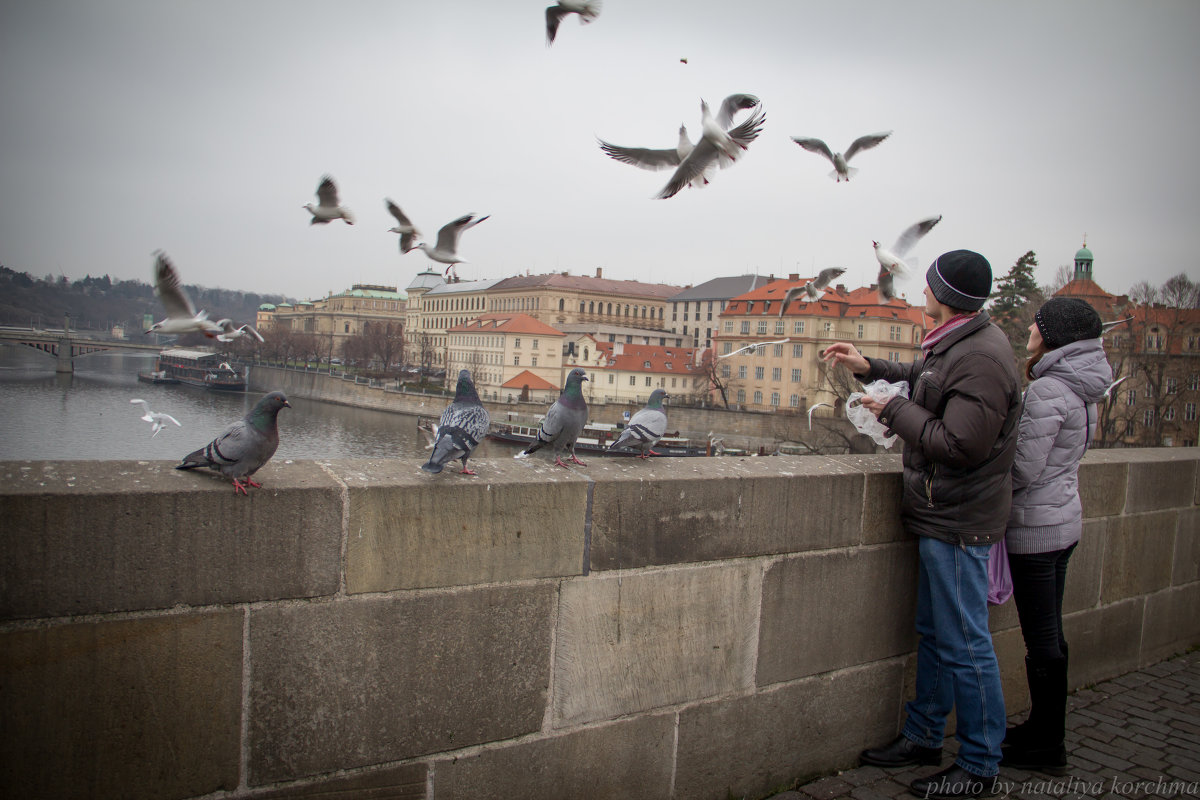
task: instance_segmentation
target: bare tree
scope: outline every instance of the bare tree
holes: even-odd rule
[[[1040,287],[1042,295],[1045,299],[1051,297],[1073,280],[1074,274],[1074,270],[1072,266],[1068,265],[1059,265],[1050,281],[1051,282]]]
[[[698,399],[706,401],[714,391],[719,395],[722,407],[729,409],[729,396],[737,387],[737,378],[733,377],[732,366],[728,361],[717,357],[713,349],[709,348],[704,352],[701,362],[696,366],[695,373],[703,378],[696,394]]]

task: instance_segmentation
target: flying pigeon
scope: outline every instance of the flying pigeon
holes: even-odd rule
[[[279,443],[277,415],[281,408],[291,406],[282,392],[271,392],[262,398],[244,418],[228,426],[209,444],[185,456],[175,469],[188,470],[203,467],[211,468],[232,479],[236,493],[248,494],[247,487],[262,487],[250,477],[274,456]]]
[[[809,430],[812,431],[812,416],[815,409],[822,406],[831,408],[833,407],[830,403],[819,402],[809,407],[807,411],[808,423]]]
[[[802,294],[806,297],[805,302],[809,302],[818,299],[821,291],[825,290],[831,281],[844,274],[846,270],[842,268],[828,268],[821,271],[817,277],[800,286],[789,287],[780,306],[779,317],[783,316],[790,302]]]
[[[310,203],[303,205],[312,215],[309,225],[325,224],[339,218],[349,225],[354,225],[354,218],[349,209],[340,206],[337,188],[331,177],[327,175],[322,178],[317,190],[318,205],[314,206]]]
[[[791,340],[786,338],[781,340],[752,343],[730,353],[716,356],[719,358],[728,358],[743,352],[753,350],[759,347],[764,347],[768,345],[783,344]]]
[[[888,131],[862,136],[854,141],[844,154],[840,153],[833,153],[824,141],[814,138],[792,137],[793,141],[805,150],[822,155],[833,164],[834,170],[828,174],[835,182],[848,181],[858,170],[847,165],[850,159],[859,152],[876,146],[886,139],[892,132]]]
[[[166,425],[168,422],[173,423],[177,426],[182,426],[174,417],[164,413],[152,411],[147,401],[143,399],[131,399],[130,404],[142,404],[145,414],[139,419],[152,423],[152,437],[157,435]]]
[[[411,221],[397,205],[389,199],[385,199],[386,207],[397,221],[398,225],[389,229],[389,232],[400,234],[399,246],[401,254],[405,254],[416,248],[414,244],[414,239],[421,234]]]
[[[910,272],[904,258],[919,239],[926,234],[942,219],[941,215],[922,220],[912,225],[903,232],[890,250],[881,247],[878,241],[872,241],[876,257],[880,265],[880,271],[878,279],[879,294],[881,304],[885,304],[895,297],[894,276],[907,277]]]
[[[723,103],[721,114],[714,120],[706,102],[701,99],[701,137],[692,150],[681,162],[670,179],[657,196],[660,200],[670,198],[687,186],[697,181],[707,184],[707,174],[715,164],[723,168],[735,162],[762,131],[765,115],[761,107],[736,127],[726,130],[720,123],[725,120],[726,109]],[[740,97],[757,100],[751,94]]]
[[[467,214],[443,226],[438,233],[437,243],[435,247],[431,247],[425,242],[417,244],[416,248],[422,249],[430,259],[447,265],[446,274],[450,275],[456,263],[464,263],[464,260],[458,257],[456,252],[459,238],[463,231],[480,223],[491,216],[477,217],[473,214]]]
[[[463,368],[459,373],[455,397],[442,414],[435,433],[436,439],[428,462],[422,465],[421,470],[436,474],[441,472],[445,464],[455,459],[461,459],[463,468],[460,474],[473,475],[478,474],[468,468],[467,461],[473,451],[488,432],[490,421],[488,412],[479,399],[469,371]]]
[[[159,250],[156,254],[155,273],[155,292],[167,313],[166,318],[154,324],[143,333],[180,334],[199,332],[210,338],[214,338],[221,330],[218,324],[208,319],[206,311],[197,312],[185,290],[177,272],[165,254]]]
[[[231,319],[222,319],[216,323],[220,328],[222,332],[215,337],[222,342],[231,342],[239,338],[248,333],[261,342],[265,341],[261,334],[249,324],[245,324],[239,327],[235,328]]]
[[[599,15],[602,5],[601,0],[557,0],[556,4],[545,9],[547,46],[553,45],[559,25],[564,17],[571,13],[578,13],[581,25],[590,24]]]
[[[562,461],[561,454],[568,451],[573,462],[581,466],[587,465],[576,457],[574,450],[576,442],[588,419],[588,407],[582,392],[582,381],[588,380],[585,371],[577,366],[568,375],[566,384],[559,397],[552,405],[540,425],[534,442],[514,457],[523,458],[547,445],[551,445],[555,454],[555,465],[567,468],[567,464]]]
[[[667,424],[667,417],[663,407],[663,399],[669,396],[664,389],[654,389],[645,407],[634,414],[621,436],[608,449],[613,450],[636,447],[640,449],[639,458],[647,459],[652,455],[657,455],[651,448],[665,435]]]

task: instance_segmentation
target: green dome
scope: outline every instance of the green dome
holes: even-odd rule
[[[1083,260],[1090,261],[1094,260],[1092,252],[1085,246],[1079,249],[1075,255],[1075,260],[1079,261]]]
[[[262,303],[258,308],[259,311],[275,311],[277,307],[273,304],[267,303]]]

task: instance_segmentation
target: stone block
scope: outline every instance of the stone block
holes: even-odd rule
[[[610,570],[802,551],[857,543],[860,537],[864,476],[825,457],[811,456],[803,458],[734,458],[662,459],[639,463],[628,459],[594,460],[588,474],[595,480],[591,543],[591,569]]]
[[[1070,614],[1063,614],[1064,634],[1070,647],[1068,684],[1072,690],[1138,669],[1145,598],[1134,599]]]
[[[1006,716],[1028,709],[1030,704],[1025,666],[1026,650],[1020,627],[1007,629],[1001,632],[992,634],[994,648],[1000,668]]]
[[[428,768],[427,764],[405,764],[325,779],[303,784],[292,784],[285,788],[253,794],[255,800],[427,800]]]
[[[338,588],[342,531],[342,504],[338,485],[313,462],[271,462],[256,476],[265,488],[250,490],[250,496],[236,495],[228,480],[211,471],[176,471],[173,462],[47,462],[0,462],[0,513],[13,533],[0,539],[0,619],[43,617],[242,602],[333,594]]]
[[[900,519],[899,511],[903,492],[901,455],[837,456],[832,459],[862,472],[865,476],[865,484],[861,544],[871,544],[911,540],[911,536],[904,532]]]
[[[1092,451],[1086,454],[1079,467],[1079,490],[1084,519],[1120,514],[1125,507],[1128,475],[1128,462],[1113,460],[1111,456],[1114,451]]]
[[[898,713],[902,705],[903,665],[901,659],[892,659],[803,679],[749,696],[724,699],[687,708],[680,712],[675,798],[722,800],[733,797],[763,797],[796,778],[856,765],[859,752],[894,737],[898,729]]]
[[[1103,604],[1109,604],[1128,598],[1153,592],[1167,587],[1171,582],[1178,512],[1173,510],[1106,518],[1101,594]]]
[[[1200,508],[1194,507],[1180,511],[1176,536],[1172,584],[1178,586],[1200,580]]]
[[[539,729],[544,718],[549,672],[554,586],[543,584],[252,608],[250,620],[249,783],[257,785],[404,759],[530,733]]]
[[[763,597],[758,648],[758,686],[763,686],[905,653],[915,647],[914,621],[918,567],[916,543],[904,543],[806,554],[772,563],[763,578]]]
[[[1125,512],[1132,513],[1179,507],[1188,507],[1195,504],[1197,465],[1200,461],[1200,453],[1195,452],[1198,448],[1152,448],[1148,449],[1124,451],[1129,462],[1129,473]]]
[[[594,574],[562,583],[554,668],[554,726],[561,727],[610,718],[752,688],[756,621],[761,590],[761,567],[756,563],[737,563],[621,575]]]
[[[490,748],[434,764],[433,796],[441,800],[560,800],[564,798],[587,798],[591,800],[627,800],[631,798],[670,798],[675,746],[675,714],[644,716],[551,737]]]
[[[150,798],[198,796],[238,787],[241,727],[243,611],[231,610],[113,621],[85,622],[11,631],[0,635],[0,795],[12,798],[90,797]]]
[[[1141,665],[1145,666],[1156,663],[1200,645],[1200,616],[1197,612],[1200,607],[1200,583],[1193,583],[1184,586],[1171,588],[1146,597],[1146,612],[1141,641]]]
[[[994,634],[1019,626],[1019,620],[1014,599],[1010,596],[1004,603],[997,605],[989,604],[989,631]]]
[[[436,475],[426,474],[407,461],[362,459],[328,462],[328,468],[348,486],[349,512],[346,557],[346,588],[349,593],[393,591],[399,589],[454,586],[580,574],[583,570],[589,479],[554,466],[500,459],[474,463],[478,476],[463,476],[453,466]]]
[[[1063,603],[1063,612],[1068,613],[1095,607],[1100,603],[1105,543],[1106,520],[1085,520],[1080,540],[1069,561]]]

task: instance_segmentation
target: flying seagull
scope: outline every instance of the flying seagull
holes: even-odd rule
[[[781,340],[770,341],[753,343],[738,349],[730,353],[716,356],[719,358],[726,358],[731,357],[745,351],[753,350],[760,347],[764,347],[768,345],[783,344],[789,342],[789,337]]]
[[[815,409],[822,406],[833,408],[832,404],[820,402],[809,407],[807,411],[808,423],[809,430],[812,431],[812,417]]]
[[[930,231],[943,217],[940,215],[917,222],[905,229],[890,250],[881,247],[878,241],[872,242],[877,260],[881,266],[878,278],[878,288],[881,304],[886,304],[896,296],[894,286],[894,278],[897,274],[902,278],[909,276],[909,268],[904,259],[917,241]]]
[[[143,399],[131,399],[130,404],[141,404],[145,413],[140,419],[152,423],[152,437],[157,435],[166,425],[169,422],[181,427],[181,424],[173,417],[164,413],[152,411],[147,401]]]
[[[456,252],[459,238],[463,231],[474,226],[487,219],[490,215],[477,217],[473,214],[467,214],[443,226],[438,232],[437,243],[435,247],[431,247],[425,242],[417,243],[416,248],[422,249],[430,259],[448,265],[445,272],[447,276],[452,275],[454,266],[458,263],[464,263],[464,259],[459,258]]]
[[[1113,390],[1122,382],[1130,376],[1126,375],[1121,377],[1110,383],[1103,394],[1103,399],[1109,399],[1112,395]]]
[[[427,462],[420,469],[436,474],[441,472],[446,464],[455,459],[461,460],[463,467],[460,474],[477,475],[467,465],[468,458],[488,432],[490,421],[488,412],[481,402],[468,370],[464,369],[459,372],[455,397],[442,414],[436,430],[433,450]]]
[[[1105,323],[1102,323],[1102,331],[1107,331],[1114,327],[1124,323],[1133,321],[1134,317],[1133,316]]]
[[[664,389],[654,389],[645,407],[634,414],[619,438],[610,445],[609,450],[636,448],[640,449],[639,458],[647,459],[652,455],[658,455],[651,449],[665,434],[667,426],[667,418],[663,405],[663,399],[669,396]]]
[[[876,146],[886,139],[893,132],[887,131],[863,136],[855,140],[844,154],[840,153],[833,153],[825,142],[817,138],[792,137],[793,141],[805,150],[822,155],[833,164],[834,170],[828,174],[835,182],[848,181],[858,170],[849,166],[848,162],[859,152]]]
[[[216,322],[222,332],[215,337],[222,342],[231,342],[249,333],[260,342],[266,341],[255,328],[248,324],[235,328],[231,319],[223,319]]]
[[[551,406],[539,427],[534,442],[514,457],[523,458],[548,445],[552,446],[555,457],[554,464],[561,467],[568,468],[562,460],[562,454],[569,452],[571,461],[581,466],[587,465],[575,456],[574,448],[577,440],[587,422],[588,408],[582,392],[582,382],[588,380],[585,371],[577,366],[569,374],[565,385],[559,397]]]
[[[391,199],[385,199],[385,203],[388,210],[397,221],[398,225],[390,228],[388,232],[400,234],[399,245],[401,254],[405,254],[416,248],[414,241],[416,237],[421,235],[419,231],[399,207]]]
[[[581,25],[590,24],[599,15],[602,5],[601,0],[557,0],[556,4],[545,9],[547,46],[553,45],[558,28],[563,18],[570,13],[578,13]]]
[[[735,127],[726,130],[720,123],[724,118],[724,105],[718,118],[714,118],[706,102],[701,99],[701,137],[692,150],[680,163],[669,181],[657,195],[660,200],[672,197],[688,185],[696,181],[707,183],[707,174],[715,164],[723,168],[735,163],[762,131],[766,116],[760,107],[744,121]],[[754,96],[744,95],[748,99]]]
[[[184,470],[206,467],[215,470],[232,479],[236,493],[248,494],[247,487],[262,487],[250,477],[271,459],[279,444],[277,414],[282,408],[291,406],[282,392],[271,392],[262,398],[244,418],[228,426],[209,444],[185,456],[175,469]]]
[[[322,179],[317,190],[318,203],[315,207],[310,203],[303,205],[312,215],[309,225],[320,224],[326,224],[336,219],[341,219],[348,225],[354,225],[354,218],[349,209],[340,206],[336,185],[330,176],[326,175]]]
[[[177,272],[165,253],[159,250],[156,254],[155,269],[155,293],[165,309],[167,316],[154,324],[143,333],[182,334],[197,332],[202,333],[209,338],[214,338],[221,329],[216,323],[208,319],[207,313],[201,309],[198,313],[184,288]]]
[[[828,268],[821,271],[817,277],[800,286],[793,286],[788,289],[780,306],[779,317],[783,316],[790,302],[802,294],[806,297],[805,302],[813,301],[819,298],[820,292],[826,289],[831,281],[842,275],[846,270],[842,268]]]

